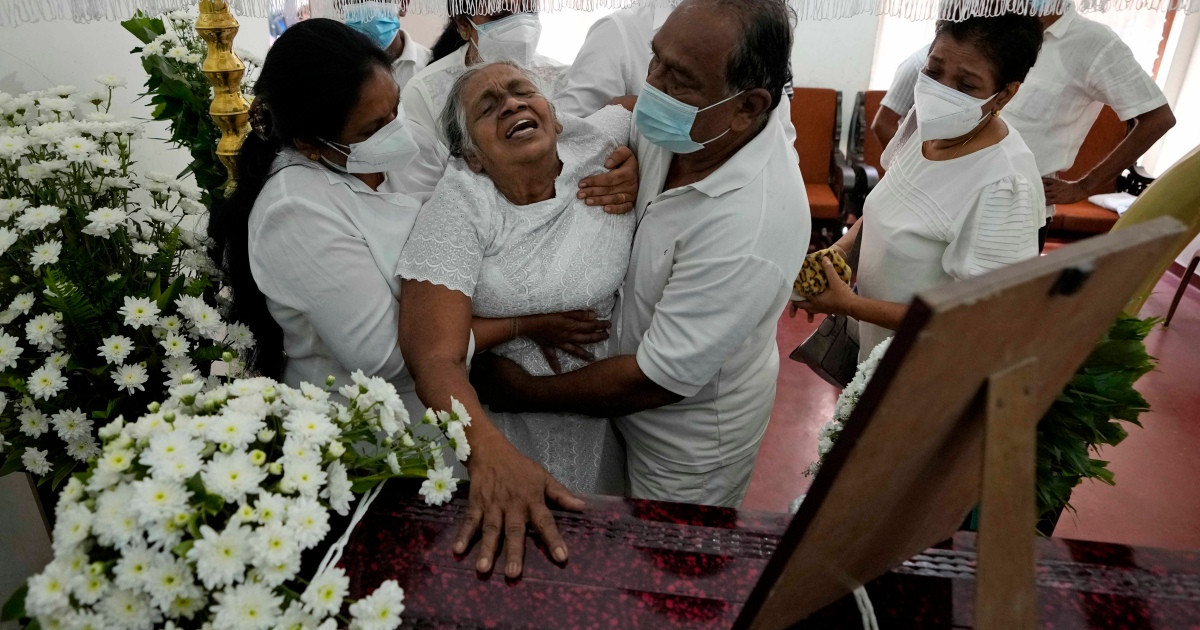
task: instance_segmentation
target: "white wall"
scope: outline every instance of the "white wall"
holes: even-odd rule
[[[848,128],[856,94],[867,89],[871,69],[879,18],[871,15],[862,15],[851,18],[837,20],[800,22],[795,32],[792,54],[792,69],[795,87],[831,88],[842,91],[842,148],[846,146]]]

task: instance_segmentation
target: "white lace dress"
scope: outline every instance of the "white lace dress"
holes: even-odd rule
[[[603,172],[603,163],[618,145],[629,142],[630,113],[619,107],[607,107],[585,120],[560,113],[563,130],[557,148],[563,168],[555,183],[555,198],[519,207],[503,197],[487,176],[472,173],[461,159],[452,159],[431,200],[422,208],[396,268],[399,277],[436,283],[470,296],[475,316],[499,318],[590,308],[601,318],[609,318],[628,263],[635,222],[634,214],[611,215],[576,200],[577,183],[585,176]],[[619,494],[625,492],[624,452],[609,420],[567,414],[491,413],[491,418],[518,450],[542,464],[557,479],[573,492]],[[492,350],[539,376],[553,373],[536,343],[520,337]],[[560,353],[561,367],[567,372],[584,366],[584,361]],[[598,358],[609,356],[606,342],[587,347]]]

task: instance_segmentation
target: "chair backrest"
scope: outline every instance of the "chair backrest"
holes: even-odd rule
[[[880,108],[882,99],[887,92],[884,90],[871,90],[864,93],[864,117],[863,162],[877,169],[881,176],[884,171],[880,164],[880,158],[884,147],[877,136],[871,129],[871,124]]]
[[[824,183],[828,182],[831,161],[833,153],[839,115],[839,93],[834,89],[796,87],[794,91],[791,107],[791,118],[797,133],[795,147],[799,155],[801,172],[806,183]]]
[[[1128,127],[1109,106],[1104,106],[1085,139],[1072,166],[1060,174],[1065,180],[1075,180],[1089,172],[1113,150],[1125,137]],[[1106,182],[1104,186],[1095,190],[1094,193],[1108,193],[1116,191],[1116,178],[1111,182]]]

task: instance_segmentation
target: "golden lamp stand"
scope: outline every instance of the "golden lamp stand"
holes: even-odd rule
[[[232,42],[240,27],[224,0],[200,0],[196,31],[207,43],[207,54],[201,69],[213,85],[214,93],[209,113],[222,133],[215,152],[229,174],[224,190],[227,195],[232,193],[236,183],[236,161],[241,145],[249,130],[249,104],[241,92],[241,85],[245,72],[245,66],[232,50]]]

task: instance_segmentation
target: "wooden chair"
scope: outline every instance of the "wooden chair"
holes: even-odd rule
[[[870,126],[881,105],[886,90],[872,90],[857,93],[850,128],[850,141],[849,160],[855,171],[856,185],[848,211],[856,216],[861,216],[863,202],[885,172],[880,159],[884,146],[872,130]]]
[[[1122,141],[1128,130],[1128,125],[1119,119],[1110,107],[1104,106],[1084,141],[1071,168],[1060,173],[1060,177],[1066,180],[1073,180],[1083,176],[1098,164]],[[1120,216],[1116,212],[1096,205],[1086,200],[1074,203],[1058,205],[1049,226],[1050,236],[1071,240],[1109,231]],[[1098,194],[1122,191],[1137,195],[1154,180],[1134,164],[1124,172],[1091,194]]]
[[[832,89],[816,88],[795,88],[790,106],[792,121],[797,131],[796,148],[813,221],[815,234],[824,222],[839,224],[848,199],[855,189],[855,175],[838,146],[840,139],[840,119],[841,93]]]

